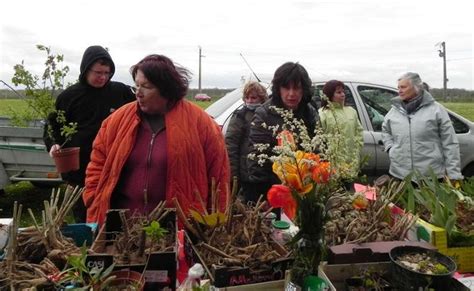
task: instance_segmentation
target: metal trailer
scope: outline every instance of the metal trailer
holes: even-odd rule
[[[4,189],[6,185],[12,182],[29,181],[38,186],[54,186],[63,182],[59,173],[57,173],[54,162],[47,151],[42,138],[43,130],[41,126],[33,127],[16,127],[0,125],[0,190]],[[4,120],[1,121],[5,124]]]

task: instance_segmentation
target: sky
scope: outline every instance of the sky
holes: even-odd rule
[[[164,54],[193,73],[191,88],[198,88],[199,70],[199,47],[202,47],[201,70],[201,83],[203,88],[233,88],[254,77],[251,68],[261,80],[270,82],[274,72],[279,66],[288,61],[298,62],[305,67],[314,81],[334,79],[368,82],[396,87],[396,78],[408,71],[416,72],[433,88],[443,88],[443,58],[439,56],[440,43],[445,41],[448,88],[462,88],[473,91],[474,78],[473,53],[474,11],[470,0],[331,0],[200,0],[134,1],[110,0],[7,0],[0,4],[0,79],[11,85],[14,65],[23,61],[29,71],[40,76],[44,67],[45,54],[35,48],[37,44],[49,46],[53,53],[62,54],[71,71],[65,81],[74,82],[78,77],[82,54],[89,45],[101,45],[108,48],[117,68],[113,80],[133,84],[128,68],[150,54]],[[250,70],[242,57],[250,64]]]

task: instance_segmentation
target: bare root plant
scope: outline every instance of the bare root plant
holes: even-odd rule
[[[22,290],[26,288],[34,288],[51,284],[48,278],[50,275],[57,274],[64,266],[68,256],[75,253],[79,253],[79,248],[73,243],[72,239],[66,238],[61,234],[60,229],[65,217],[82,194],[82,189],[77,188],[67,188],[61,201],[60,196],[60,189],[55,190],[53,189],[50,201],[44,201],[45,208],[42,212],[42,223],[39,225],[30,208],[28,210],[34,221],[34,226],[28,227],[19,231],[19,224],[22,211],[22,205],[14,204],[13,221],[9,229],[9,240],[6,252],[6,259],[0,263],[0,289],[7,288],[11,290]]]
[[[184,223],[187,230],[199,240],[195,246],[207,267],[214,265],[232,267],[246,267],[250,268],[251,272],[259,272],[271,268],[271,263],[277,259],[283,258],[288,253],[285,251],[278,252],[275,248],[275,244],[270,236],[272,231],[269,225],[265,223],[265,217],[271,212],[272,208],[268,206],[262,195],[256,203],[245,204],[236,197],[236,182],[234,179],[234,186],[230,195],[227,195],[229,203],[227,205],[225,216],[226,220],[214,225],[203,224],[192,217],[190,219],[185,215],[179,202],[175,200],[178,215]],[[213,187],[211,197],[217,196],[217,187]],[[210,209],[220,209],[216,205],[212,205]],[[206,211],[205,215],[213,215]],[[206,209],[204,203],[201,208]],[[218,200],[212,199],[213,203]]]

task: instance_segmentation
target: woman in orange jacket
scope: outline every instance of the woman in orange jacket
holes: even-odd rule
[[[166,200],[169,206],[173,206],[172,199],[177,198],[186,213],[191,208],[201,209],[200,199],[208,204],[211,181],[214,179],[219,189],[219,206],[223,212],[227,203],[226,198],[230,172],[229,163],[223,136],[218,126],[205,111],[183,98],[187,93],[189,82],[189,71],[175,64],[164,55],[149,55],[131,68],[131,73],[136,85],[135,92],[137,101],[126,105],[116,111],[104,121],[94,142],[91,157],[86,174],[86,187],[83,197],[87,210],[87,221],[102,224],[108,209],[126,209],[148,213],[161,201]]]

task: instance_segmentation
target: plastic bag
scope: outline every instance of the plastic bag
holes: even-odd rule
[[[201,290],[200,285],[200,280],[201,278],[204,274],[204,269],[202,265],[198,263],[195,263],[188,271],[188,275],[181,285],[179,286],[178,291],[190,291]]]

